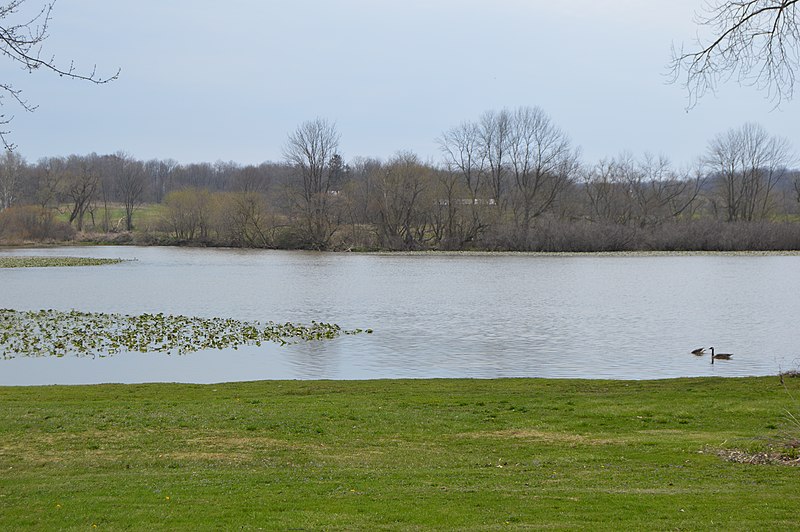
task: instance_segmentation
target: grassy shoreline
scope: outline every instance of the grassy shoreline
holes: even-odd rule
[[[623,529],[796,529],[800,494],[800,467],[735,463],[719,454],[733,450],[751,454],[772,448],[795,428],[785,414],[798,411],[800,379],[756,378],[700,378],[654,381],[605,381],[525,379],[481,380],[278,381],[204,385],[163,384],[24,387],[0,387],[0,528],[5,529],[219,529],[482,529],[562,528]]]

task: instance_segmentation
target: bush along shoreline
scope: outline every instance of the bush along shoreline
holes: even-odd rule
[[[525,245],[516,245],[499,235],[487,234],[464,245],[451,245],[445,242],[407,245],[382,245],[374,233],[368,233],[365,228],[357,241],[344,232],[336,232],[325,248],[306,245],[289,231],[275,233],[275,239],[258,245],[252,245],[210,234],[202,238],[178,238],[168,232],[154,231],[113,232],[109,233],[87,232],[77,233],[65,240],[42,239],[9,240],[0,239],[0,246],[13,247],[26,247],[72,245],[122,245],[145,246],[220,247],[293,250],[382,252],[401,251],[454,251],[578,253],[613,252],[701,252],[800,251],[800,222],[724,222],[708,220],[662,224],[654,227],[623,226],[582,221],[568,222],[550,220],[543,223],[528,235]]]

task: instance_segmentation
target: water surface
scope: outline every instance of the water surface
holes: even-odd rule
[[[340,379],[456,377],[565,377],[639,379],[713,375],[728,376],[767,375],[798,365],[800,358],[800,255],[704,255],[358,254],[175,248],[93,247],[5,250],[1,254],[135,258],[119,265],[85,267],[0,269],[0,307],[22,310],[54,309],[135,314],[147,312],[266,321],[330,321],[347,328],[373,328],[376,333],[283,347],[272,345],[200,352],[183,356],[159,354],[122,354],[106,358],[18,358],[0,362],[0,385],[123,382],[212,382],[269,379]],[[714,345],[735,355],[733,361],[710,364],[708,358],[689,355],[691,348]]]

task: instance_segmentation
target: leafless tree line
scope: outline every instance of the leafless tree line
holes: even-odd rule
[[[334,124],[319,118],[302,124],[287,136],[283,162],[244,166],[230,162],[179,164],[172,160],[140,161],[125,153],[45,158],[30,165],[15,151],[6,151],[0,161],[0,239],[63,239],[86,233],[123,234],[142,242],[315,249],[466,250],[738,249],[744,242],[748,248],[800,248],[800,173],[790,170],[794,161],[787,140],[772,136],[757,124],[747,124],[714,137],[693,169],[677,169],[663,156],[622,154],[590,164],[581,164],[579,151],[541,108],[523,108],[491,111],[444,131],[438,140],[442,156],[440,162],[425,162],[412,152],[399,152],[387,160],[356,158],[346,162],[338,149],[340,136]]]

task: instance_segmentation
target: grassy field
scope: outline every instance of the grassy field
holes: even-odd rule
[[[145,204],[136,207],[133,216],[133,222],[135,230],[153,230],[159,225],[164,213],[164,207],[160,204]],[[108,206],[108,218],[112,229],[119,230],[125,230],[125,210],[124,205],[116,203],[110,203]],[[95,226],[92,226],[92,217],[87,213],[84,219],[85,230],[93,231],[101,231],[105,212],[103,205],[99,204],[96,209],[95,214]],[[62,205],[58,210],[57,220],[68,223],[71,205]]]
[[[212,385],[122,385],[0,388],[0,529],[176,529],[199,530],[267,529],[354,530],[405,529],[638,529],[797,530],[800,525],[800,467],[732,462],[719,454],[732,449],[754,454],[800,431],[787,417],[786,411],[799,412],[800,379],[786,379],[786,388],[774,377],[737,379],[685,379],[662,381],[490,380],[263,382]]]

